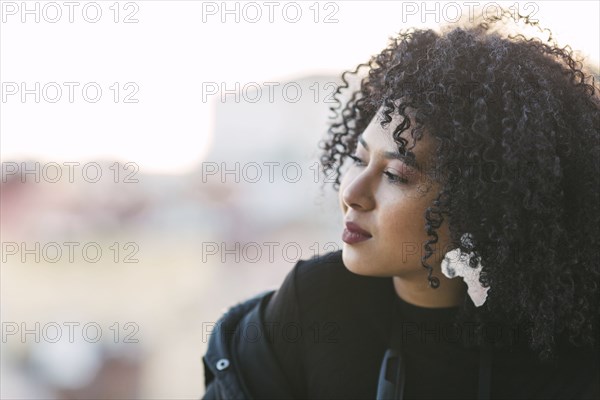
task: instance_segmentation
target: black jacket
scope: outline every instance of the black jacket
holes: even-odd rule
[[[266,308],[276,291],[269,289],[232,307],[219,319],[210,337],[207,351],[203,358],[205,374],[205,393],[203,399],[255,399],[259,398],[286,399],[295,398],[288,375],[293,376],[290,370],[295,367],[296,357],[284,357],[288,367],[284,370],[275,352],[275,348],[263,330]],[[597,357],[590,357],[577,353],[557,371],[542,369],[526,358],[520,358],[520,354],[496,353],[492,358],[487,348],[481,348],[478,362],[479,388],[476,397],[489,399],[491,377],[495,377],[495,396],[518,398],[534,397],[539,398],[598,398],[600,383]],[[292,288],[298,288],[298,297],[287,298],[293,304],[301,304],[307,313],[318,312],[327,315],[338,310],[335,290],[344,290],[341,302],[345,304],[353,294],[361,302],[369,301],[377,296],[387,285],[386,281],[368,277],[361,277],[349,272],[343,264],[340,254],[335,253],[332,258],[300,261],[287,277],[281,288],[282,293],[289,294]],[[397,366],[403,364],[402,357],[388,350],[383,357],[369,362],[369,371],[377,372],[375,368],[379,367],[379,380],[376,386],[378,398],[402,398],[397,393],[403,379]],[[376,303],[366,303],[363,308],[367,313],[375,312]],[[354,322],[353,313],[339,319],[339,323]],[[319,359],[330,356],[320,352],[326,347],[315,347],[310,351],[319,352]],[[395,292],[390,292],[379,298],[396,297]],[[307,369],[322,367],[308,363]],[[344,383],[340,374],[336,384]],[[322,379],[331,379],[324,373]],[[368,380],[375,384],[374,376]],[[594,359],[593,365],[588,361]]]
[[[220,318],[211,334],[207,352],[203,358],[205,374],[205,394],[203,398],[207,400],[214,399],[293,399],[290,389],[285,383],[286,379],[262,330],[263,322],[261,317],[262,311],[275,291],[270,289],[232,307]],[[379,385],[378,398],[398,398],[392,394],[396,389],[395,385],[384,378],[386,371],[382,368]],[[242,354],[249,356],[256,368],[245,368],[245,379],[240,369]],[[382,364],[387,364],[389,359],[396,355],[389,349]],[[479,398],[487,398],[488,394],[482,394]],[[489,357],[486,352],[482,352],[482,357]],[[489,372],[484,368],[481,373]],[[252,383],[252,390],[247,386]]]
[[[266,338],[259,327],[263,326],[261,318],[261,311],[275,291],[271,290],[261,293],[247,300],[232,307],[220,318],[210,336],[208,350],[203,358],[205,374],[205,391],[204,399],[241,399],[264,398],[292,399],[293,397],[284,383],[285,379]],[[257,368],[247,370],[245,379],[240,372],[240,354],[251,354],[252,362]],[[253,388],[261,388],[261,393],[251,393],[246,381],[251,381]]]

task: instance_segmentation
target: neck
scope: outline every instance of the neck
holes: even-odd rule
[[[460,306],[463,303],[466,292],[466,286],[461,278],[456,278],[452,279],[446,278],[441,272],[435,273],[434,274],[440,281],[440,285],[436,290],[430,287],[425,274],[411,277],[397,276],[393,276],[393,282],[396,294],[403,300],[408,303],[421,307],[430,308],[439,308]]]

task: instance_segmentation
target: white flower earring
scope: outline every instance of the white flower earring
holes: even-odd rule
[[[458,276],[462,277],[468,288],[467,292],[476,307],[483,305],[486,300],[489,287],[483,287],[479,281],[480,272],[482,267],[480,258],[476,269],[469,266],[469,261],[473,256],[472,252],[468,254],[461,252],[460,248],[455,249],[447,252],[441,264],[441,268],[442,272],[446,277],[451,278]],[[461,238],[461,242],[465,248],[472,249],[473,245],[472,241],[473,237],[470,233],[465,233]]]

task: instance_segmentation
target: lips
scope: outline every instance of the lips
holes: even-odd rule
[[[345,243],[349,244],[353,244],[361,242],[369,239],[373,236],[369,232],[363,229],[355,223],[351,222],[346,222],[346,227],[342,235],[342,239]]]
[[[372,237],[372,235],[367,231],[363,229],[358,225],[353,222],[350,221],[346,222],[346,228],[349,232],[359,234],[363,236]]]

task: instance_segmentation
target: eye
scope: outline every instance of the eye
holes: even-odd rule
[[[354,164],[359,166],[364,165],[364,163],[360,158],[353,154],[347,156],[353,160]]]
[[[409,184],[408,180],[400,176],[387,171],[384,171],[384,175],[386,176],[388,181],[393,184],[399,184],[397,185],[405,184]],[[365,165],[364,161],[354,154],[348,155],[348,157],[353,160],[354,164],[358,166],[363,166]]]
[[[384,174],[385,175],[387,176],[389,182],[395,184],[408,184],[408,180],[400,176],[393,174],[389,172],[385,171]]]

